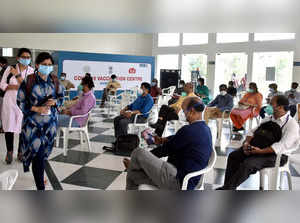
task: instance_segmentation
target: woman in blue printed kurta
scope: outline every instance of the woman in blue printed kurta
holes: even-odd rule
[[[49,53],[43,52],[38,55],[36,59],[36,68],[34,76],[28,77],[23,81],[18,91],[17,102],[24,115],[23,119],[21,137],[21,146],[24,158],[23,164],[25,172],[29,171],[30,164],[32,163],[32,170],[36,185],[38,190],[45,190],[44,178],[45,161],[52,151],[57,128],[57,118],[58,114],[57,107],[62,105],[64,96],[63,91],[63,87],[59,84],[56,76],[50,74],[53,70],[53,59]]]

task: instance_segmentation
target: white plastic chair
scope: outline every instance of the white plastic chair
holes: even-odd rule
[[[217,156],[214,146],[213,145],[212,153],[207,167],[201,170],[187,174],[184,178],[181,190],[187,190],[188,183],[190,179],[199,176],[201,176],[200,181],[199,179],[198,185],[193,189],[196,190],[204,190],[205,176],[206,175],[211,171],[212,171],[216,162]],[[141,190],[158,190],[159,188],[153,185],[141,184],[138,189]]]
[[[70,90],[64,90],[64,100],[68,100],[69,102],[70,98]]]
[[[91,111],[84,115],[72,116],[71,117],[68,127],[62,127],[58,128],[57,132],[56,143],[56,147],[60,147],[59,146],[60,133],[63,132],[63,152],[64,156],[67,156],[68,143],[69,137],[70,132],[79,132],[80,134],[80,141],[81,145],[84,144],[83,135],[81,134],[84,134],[86,138],[86,140],[88,147],[88,149],[91,153],[91,148],[88,131],[88,123],[91,116]],[[88,117],[88,118],[84,126],[80,127],[72,127],[72,124],[75,118],[85,118],[83,117]]]
[[[18,177],[18,171],[13,169],[12,170],[8,170],[0,174],[0,181],[2,188],[2,190],[12,190],[13,186],[15,183]]]
[[[224,121],[228,123],[230,131],[230,140],[232,136],[232,128],[230,116],[231,110],[224,110],[222,114],[222,118],[218,118],[216,119],[217,125],[217,136],[216,143],[217,145],[215,146],[220,146],[222,135],[222,133]],[[225,117],[227,113],[228,114],[229,113],[228,117]]]
[[[265,168],[259,171],[260,177],[260,187],[261,191],[266,189],[265,184],[265,180],[266,176],[268,180],[268,185],[267,190],[280,190],[282,189],[283,177],[285,172],[287,175],[289,190],[292,190],[292,184],[291,175],[289,167],[289,159],[288,161],[284,166],[280,166],[280,162],[282,154],[278,154],[276,160],[275,167],[271,168]]]

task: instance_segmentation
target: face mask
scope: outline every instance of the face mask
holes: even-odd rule
[[[30,64],[31,60],[32,59],[25,59],[21,58],[17,61],[20,63],[25,66],[28,66]]]
[[[273,107],[270,105],[266,106],[267,107],[263,110],[269,115],[273,115],[274,113]]]
[[[292,88],[291,91],[294,92],[297,90]]]
[[[77,89],[79,92],[83,90],[83,86],[80,84],[77,88]]]
[[[49,65],[51,66],[43,65],[39,65],[38,71],[43,75],[48,76],[53,70],[53,66]]]
[[[220,91],[220,93],[223,97],[224,96],[228,93],[225,91]]]
[[[185,119],[185,121],[189,122],[189,118],[188,117],[189,111],[184,111]]]
[[[62,75],[61,80],[64,81],[65,79],[64,75],[63,77]]]
[[[248,92],[250,93],[254,93],[254,90],[253,89],[249,89]]]
[[[137,92],[138,96],[141,96],[143,94],[143,90],[142,89],[138,89]]]
[[[179,85],[179,88],[182,88],[183,86],[184,85]]]
[[[272,88],[271,88],[268,90],[272,93],[274,93],[276,91]]]
[[[112,78],[112,82],[115,82],[117,80],[113,79]]]
[[[186,97],[187,95],[187,93],[186,92],[182,92],[181,95],[181,96]]]
[[[152,82],[151,86],[154,86],[152,87],[156,86],[156,82]]]

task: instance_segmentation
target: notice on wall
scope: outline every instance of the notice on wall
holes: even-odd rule
[[[266,67],[266,81],[275,81],[275,76],[276,68],[274,67]]]
[[[95,61],[63,60],[63,72],[67,74],[67,79],[71,81],[76,87],[81,83],[81,79],[84,77],[85,73],[90,73],[93,78],[95,86],[94,90],[103,90],[106,86],[109,81],[112,74],[115,74],[117,77],[117,81],[119,81],[121,85],[121,90],[132,88],[138,86],[140,86],[142,82],[151,82],[151,64],[139,63],[113,62]]]

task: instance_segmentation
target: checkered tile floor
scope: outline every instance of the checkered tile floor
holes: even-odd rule
[[[103,146],[110,146],[114,140],[112,119],[102,114],[100,109],[94,109],[92,117],[89,126],[89,136],[91,143],[92,152],[89,152],[86,145],[80,145],[79,133],[71,133],[69,143],[68,154],[65,158],[62,153],[62,139],[60,139],[60,143],[58,148],[54,148],[49,160],[49,166],[46,177],[48,181],[46,189],[53,190],[125,190],[126,174],[122,161],[124,157],[113,155],[112,153],[102,150]],[[221,146],[216,148],[218,156],[214,170],[207,176],[205,188],[211,190],[223,184],[227,158],[228,154],[235,149],[240,147],[242,140],[238,141],[230,141],[229,133],[229,129],[224,126]],[[14,189],[25,190],[30,190],[35,189],[33,178],[31,173],[23,173],[21,164],[16,162],[11,166],[6,166],[3,160],[0,163],[0,172],[12,168],[18,169],[20,175]],[[293,189],[300,190],[300,150],[291,159],[291,164],[290,168],[292,173]],[[257,190],[259,183],[259,175],[255,174],[249,178],[246,182],[241,185],[239,189]],[[210,124],[214,138],[216,138],[216,126],[213,120]],[[2,146],[0,154],[4,160],[6,147]],[[1,145],[5,145],[3,134],[0,138]],[[284,188],[288,188],[286,179],[284,182]],[[15,143],[17,146],[17,139]]]

